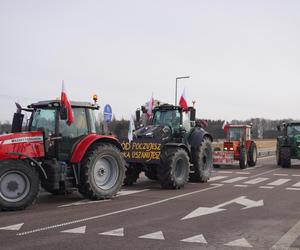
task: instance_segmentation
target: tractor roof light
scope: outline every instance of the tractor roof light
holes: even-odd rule
[[[95,93],[93,96],[93,100],[95,103],[96,104],[98,100],[98,97]]]

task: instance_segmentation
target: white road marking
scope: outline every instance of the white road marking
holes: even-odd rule
[[[162,231],[157,231],[159,232],[156,232],[148,234],[141,236],[137,237],[143,239],[148,239],[161,240],[165,240],[164,236]]]
[[[61,231],[61,233],[65,233],[80,234],[85,234],[86,232],[86,226],[84,226],[76,228],[63,231]]]
[[[279,170],[279,168],[275,168],[277,169],[266,171],[267,172],[263,172],[259,174],[252,176],[251,175],[252,178],[264,175],[269,173],[274,172]]]
[[[247,175],[252,174],[249,172],[235,172],[236,174]]]
[[[230,174],[234,172],[231,171],[215,171],[221,174]]]
[[[286,188],[286,190],[295,191],[300,191],[300,188]]]
[[[63,205],[58,206],[58,208],[68,207],[73,206],[85,205],[90,204],[100,203],[104,202],[111,201],[111,199],[105,200],[99,200],[93,201],[84,199],[74,203],[71,203]],[[142,192],[148,191],[151,189],[144,189],[142,190],[122,190],[116,195],[117,197],[122,196],[130,195]]]
[[[124,228],[120,228],[106,232],[103,233],[99,233],[99,235],[113,236],[122,237],[124,236]]]
[[[258,188],[265,189],[273,189],[275,187],[271,186],[261,186]]]
[[[300,187],[300,182],[299,182],[295,184],[294,183],[293,187]]]
[[[272,175],[279,176],[289,176],[289,174],[274,174]]]
[[[223,245],[228,246],[240,247],[247,248],[253,248],[253,246],[244,238],[243,238],[236,240],[225,244]]]
[[[190,213],[181,219],[182,220],[184,220],[202,216],[215,213],[221,212],[227,210],[223,208],[221,208],[234,203],[244,206],[242,209],[243,210],[258,207],[264,206],[264,204],[263,200],[255,201],[251,200],[246,198],[246,196],[242,196],[237,198],[218,205],[213,207],[200,207]]]
[[[197,235],[192,237],[181,240],[181,242],[197,243],[205,244],[209,244],[208,243],[202,233],[201,235]]]
[[[300,175],[294,174],[291,176],[296,177],[300,177]]]
[[[19,223],[21,224],[16,224],[4,227],[1,227],[0,230],[15,231],[19,231],[24,224],[25,223]]]
[[[275,186],[279,186],[284,184],[290,181],[292,179],[279,179],[275,181],[268,184],[266,185]]]
[[[227,178],[229,176],[215,176],[211,178],[210,177],[209,182],[214,181],[215,181]]]
[[[249,186],[247,185],[234,185],[234,187],[238,187],[245,188]]]
[[[243,180],[249,178],[247,177],[235,177],[237,178],[230,179],[222,182],[222,183],[226,183],[229,184]]]
[[[246,182],[244,182],[244,184],[248,184],[253,185],[260,183],[269,179],[270,178],[265,178],[259,177],[261,178],[255,178],[257,179],[250,180]]]
[[[210,184],[213,186],[207,188],[187,193],[175,196],[161,200],[149,203],[147,203],[143,205],[132,207],[108,213],[85,218],[71,221],[64,223],[52,225],[47,227],[39,228],[24,232],[17,234],[17,236],[22,236],[30,234],[49,230],[61,227],[70,225],[84,222],[94,220],[113,215],[119,214],[136,210],[144,208],[161,204],[174,200],[184,197],[208,191],[219,188],[223,186],[223,184]]]
[[[283,236],[282,237],[271,249],[293,249],[289,247],[293,246],[292,245],[297,239],[300,235],[300,221],[292,228]]]

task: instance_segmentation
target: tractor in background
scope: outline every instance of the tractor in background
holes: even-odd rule
[[[252,129],[252,125],[228,125],[227,130],[227,138],[223,144],[223,151],[219,148],[215,148],[214,153],[213,161],[214,167],[218,167],[221,165],[233,165],[237,160],[239,163],[240,169],[244,169],[249,166],[251,167],[256,165],[257,159],[257,147],[255,141],[251,140]]]
[[[86,198],[93,200],[112,198],[120,190],[123,184],[125,173],[125,164],[121,152],[121,145],[116,138],[108,136],[102,136],[97,133],[98,128],[94,111],[100,109],[96,103],[76,102],[71,102],[74,121],[69,126],[66,122],[67,118],[66,108],[62,106],[60,100],[43,101],[29,105],[28,108],[22,108],[19,104],[13,120],[12,133],[0,136],[0,210],[19,210],[24,209],[35,202],[39,194],[40,184],[47,191],[54,194],[60,194],[69,193],[77,190]],[[30,116],[26,127],[22,132],[23,116],[22,111],[29,112]]]
[[[169,189],[178,189],[183,187],[188,181],[195,182],[208,182],[213,168],[212,155],[212,143],[213,139],[211,135],[195,123],[196,110],[190,106],[186,112],[182,107],[165,104],[154,107],[152,114],[152,118],[148,124],[139,128],[135,131],[131,142],[125,141],[122,143],[124,156],[127,163],[127,167],[125,181],[125,185],[131,185],[139,179],[139,175],[142,171],[150,179],[159,181],[162,188]],[[137,122],[139,122],[141,115],[139,109],[136,113]]]
[[[279,124],[278,128],[278,132],[279,130],[283,134],[277,137],[276,156],[277,164],[278,166],[282,166],[284,168],[290,168],[291,166],[291,159],[300,159],[300,121],[296,122],[295,120],[294,122],[284,123],[280,126]]]

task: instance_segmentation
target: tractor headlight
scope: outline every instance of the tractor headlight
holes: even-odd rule
[[[297,147],[300,148],[300,140],[297,140]]]
[[[229,149],[226,147],[223,149],[226,151]]]
[[[230,151],[233,151],[234,150],[232,146],[230,149]]]

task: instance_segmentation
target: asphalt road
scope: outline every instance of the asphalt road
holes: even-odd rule
[[[0,212],[0,249],[131,249],[247,249],[300,249],[300,163],[296,162],[292,169],[284,169],[276,167],[274,157],[259,159],[257,166],[242,171],[237,167],[224,167],[216,169],[210,182],[205,184],[189,184],[180,190],[161,190],[159,184],[142,177],[135,186],[123,190],[117,198],[107,201],[92,202],[84,200],[77,194],[66,196],[54,196],[44,193],[40,197],[37,204],[24,211],[14,212]]]

